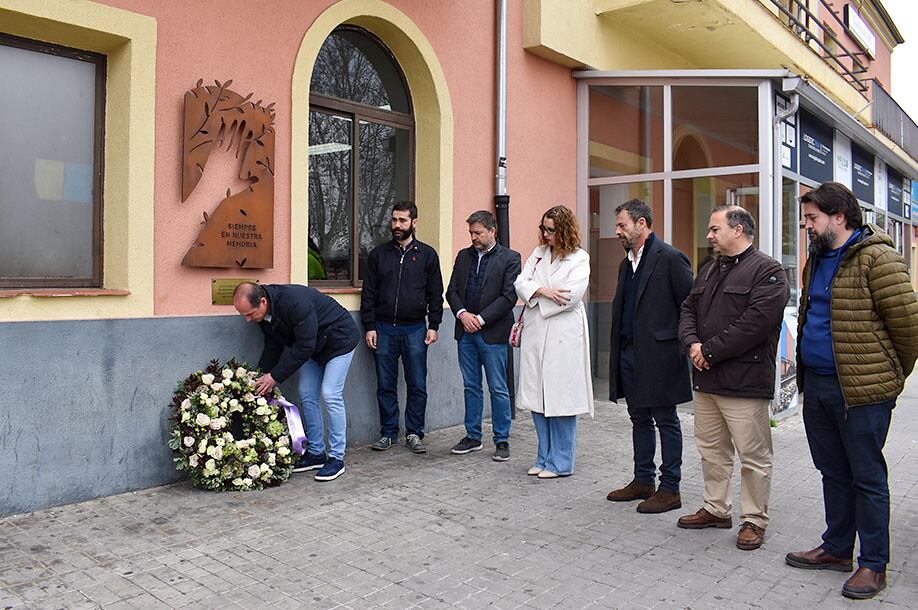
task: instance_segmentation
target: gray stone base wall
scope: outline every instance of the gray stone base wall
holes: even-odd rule
[[[175,469],[167,446],[171,396],[177,382],[215,358],[225,361],[233,357],[255,364],[260,356],[262,341],[259,329],[234,315],[182,318],[0,323],[0,344],[4,350],[0,395],[0,516],[170,483],[182,477]],[[462,423],[464,414],[462,382],[458,367],[452,316],[446,311],[439,341],[431,347],[428,357],[428,431]],[[349,447],[372,443],[379,434],[375,370],[371,351],[361,342],[351,366],[345,391]],[[282,385],[285,396],[297,402],[295,378]],[[400,403],[404,409],[405,387],[401,382]]]

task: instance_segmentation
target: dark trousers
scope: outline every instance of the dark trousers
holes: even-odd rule
[[[822,548],[834,557],[852,557],[856,535],[860,540],[859,565],[875,571],[884,571],[889,560],[889,517],[890,505],[887,467],[883,453],[895,400],[845,409],[837,375],[825,376],[806,370],[805,375],[803,418],[814,466],[822,473],[826,524]]]
[[[632,433],[634,457],[634,479],[642,483],[655,484],[656,478],[655,454],[656,450],[656,437],[655,426],[659,430],[661,449],[660,488],[678,494],[681,478],[682,450],[682,436],[680,422],[675,405],[656,407],[633,407],[630,399],[634,391],[634,354],[632,344],[626,344],[620,349],[620,370],[622,386],[628,406],[628,411],[632,424]]]
[[[405,424],[406,434],[416,434],[423,439],[427,399],[426,382],[427,364],[426,325],[422,323],[409,326],[398,326],[390,324],[376,323],[377,347],[374,353],[377,377],[377,396],[382,436],[397,438],[399,426],[399,410],[397,389],[398,375],[398,359],[402,360],[407,391],[405,411]]]

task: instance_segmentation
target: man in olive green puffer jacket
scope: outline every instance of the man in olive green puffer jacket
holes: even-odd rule
[[[810,240],[810,255],[803,273],[803,287],[799,312],[797,368],[798,389],[803,393],[803,418],[813,461],[822,474],[827,528],[821,546],[806,552],[788,553],[785,562],[797,568],[851,571],[855,537],[860,539],[859,569],[843,584],[842,595],[857,599],[871,598],[885,587],[889,550],[889,493],[887,468],[883,451],[895,402],[918,358],[918,305],[905,262],[879,227],[863,224],[859,204],[849,189],[840,183],[828,182],[801,197],[803,218]]]

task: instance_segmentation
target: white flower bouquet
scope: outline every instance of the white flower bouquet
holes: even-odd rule
[[[178,470],[188,471],[193,484],[199,488],[218,491],[229,490],[258,490],[279,484],[289,478],[297,455],[293,450],[283,407],[269,398],[282,399],[279,390],[274,389],[274,395],[267,398],[255,395],[253,380],[259,373],[245,364],[231,360],[223,365],[214,359],[205,371],[198,371],[179,383],[172,400],[173,424],[169,442]]]

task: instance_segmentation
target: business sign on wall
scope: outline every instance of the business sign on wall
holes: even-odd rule
[[[852,142],[848,137],[836,131],[834,134],[834,161],[835,165],[834,174],[834,180],[841,183],[850,188],[852,187],[852,157],[851,152]]]
[[[852,38],[867,52],[871,59],[876,59],[876,36],[868,25],[850,4],[844,5],[844,21]]]
[[[781,121],[779,128],[781,163],[782,167],[796,173],[798,165],[797,152],[798,148],[797,143],[797,118],[796,114],[792,114]],[[789,106],[789,100],[781,95],[776,95],[775,101],[776,113],[780,114],[786,111]]]
[[[900,216],[904,216],[903,206],[904,202],[903,195],[903,179],[902,175],[892,168],[887,166],[887,208],[889,212]]]
[[[874,203],[874,159],[873,155],[853,142],[852,144],[852,191],[858,199],[870,204]]]
[[[805,111],[801,111],[799,115],[800,135],[800,174],[821,183],[833,180],[834,167],[833,154],[833,129]]]
[[[887,179],[886,164],[880,158],[875,158],[874,173],[874,191],[875,197],[874,202],[877,210],[885,213],[887,206]]]
[[[913,180],[911,183],[911,198],[910,196],[911,204],[911,218],[918,218],[918,181]]]

